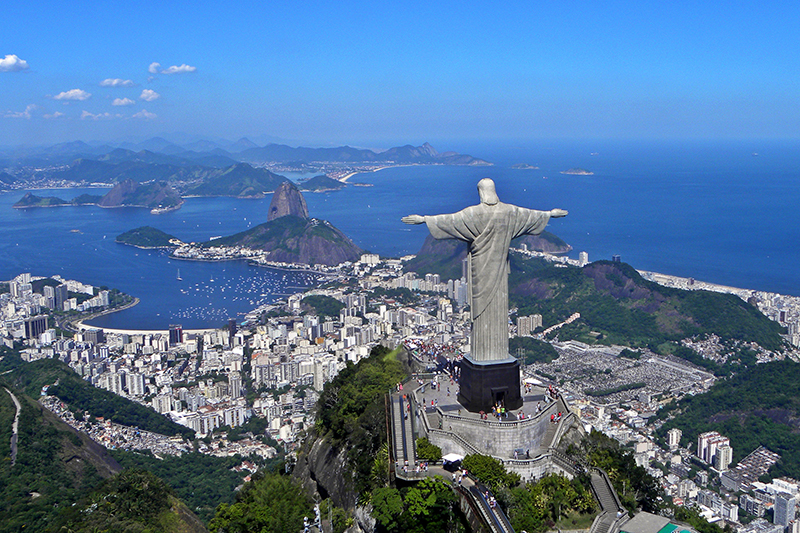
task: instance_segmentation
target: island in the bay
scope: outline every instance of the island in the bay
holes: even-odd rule
[[[538,166],[522,163],[518,163],[520,164],[515,164],[510,167],[513,169],[517,169],[517,170],[521,169],[525,170],[534,169],[539,169],[539,167]]]
[[[567,175],[593,175],[595,174],[591,171],[585,169],[579,168],[570,168],[570,169],[563,171],[559,172],[562,174]]]
[[[152,227],[148,226],[142,226],[128,231],[116,237],[115,241],[119,243],[128,245],[144,249],[174,249],[184,244],[181,240],[174,236]]]

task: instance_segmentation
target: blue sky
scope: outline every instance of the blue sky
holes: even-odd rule
[[[403,2],[238,2],[223,8],[219,2],[130,2],[16,2],[0,38],[0,145],[41,144],[75,140],[94,141],[140,140],[155,135],[183,132],[211,138],[275,138],[308,145],[346,144],[383,148],[396,144],[431,142],[443,149],[450,143],[552,139],[793,139],[800,137],[800,3],[795,2]]]

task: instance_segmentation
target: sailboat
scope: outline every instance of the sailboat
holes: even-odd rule
[[[182,278],[180,273],[180,269],[177,269],[177,279],[178,281],[182,281]]]

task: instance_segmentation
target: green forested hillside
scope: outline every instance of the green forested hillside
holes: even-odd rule
[[[327,436],[348,450],[348,457],[359,491],[366,490],[370,487],[372,468],[379,449],[388,441],[385,418],[384,396],[399,382],[406,378],[406,372],[397,358],[397,351],[392,352],[378,344],[372,351],[369,358],[362,359],[356,366],[350,363],[330,382],[326,383],[318,401],[317,430],[321,436]]]
[[[12,206],[15,208],[47,207],[69,205],[69,202],[58,197],[51,196],[45,197],[40,197],[28,192]]]
[[[216,507],[223,503],[233,503],[236,494],[235,489],[242,484],[247,471],[237,472],[231,469],[243,462],[242,456],[222,457],[194,453],[158,458],[149,453],[130,452],[121,450],[113,450],[111,454],[125,469],[143,469],[151,472],[162,479],[167,480],[177,496],[183,501],[206,523],[213,517]],[[268,461],[267,468],[279,463],[283,459],[278,458]]]
[[[292,215],[287,215],[259,225],[240,233],[206,242],[202,246],[242,246],[269,251],[271,260],[298,263],[335,265],[345,261],[355,261],[362,252],[346,235],[326,221],[312,218],[308,219]]]
[[[256,168],[244,163],[239,163],[228,168],[210,172],[202,182],[189,188],[185,194],[195,196],[223,196],[246,197],[263,197],[265,193],[275,191],[281,182],[288,181],[285,177],[275,174],[263,168]]]
[[[339,317],[340,310],[346,306],[343,303],[329,296],[321,295],[309,295],[302,299],[301,303],[303,306],[307,306],[317,315],[330,317],[336,319]]]
[[[7,375],[0,378],[0,518],[0,532],[35,531],[47,531],[55,528],[62,511],[70,506],[104,479],[119,471],[121,467],[104,449],[86,436],[75,431],[4,379]],[[18,452],[15,465],[11,466],[11,444],[12,425],[16,408],[4,385],[14,393],[21,405],[19,424]]]
[[[289,477],[271,473],[258,472],[252,482],[248,482],[236,498],[236,502],[230,505],[226,503],[220,505],[214,518],[209,525],[212,532],[242,532],[277,533],[303,531],[303,517],[315,518],[311,500],[303,491],[301,486]]]
[[[76,506],[69,508],[61,519],[63,523],[61,530],[77,533],[93,533],[103,531],[133,533],[174,532],[186,533],[200,533],[208,531],[195,515],[174,494],[171,488],[162,480],[146,470],[126,470],[104,482],[89,494],[83,497]]]
[[[103,389],[98,388],[83,380],[63,362],[53,359],[44,359],[28,363],[23,363],[18,354],[4,347],[0,352],[3,358],[0,362],[0,371],[13,370],[4,376],[6,380],[33,397],[38,397],[43,386],[50,385],[47,393],[58,397],[74,411],[86,411],[96,417],[102,417],[118,423],[165,435],[174,435],[179,434],[185,438],[194,438],[194,432],[188,428],[177,424],[149,408],[126,399]]]
[[[735,463],[761,445],[783,456],[770,473],[776,476],[785,475],[800,479],[800,364],[787,360],[763,364],[754,365],[728,379],[719,381],[705,394],[685,397],[676,404],[670,404],[658,413],[659,418],[669,418],[657,433],[663,439],[670,428],[682,429],[682,445],[688,446],[695,442],[699,433],[715,430],[730,438]]]
[[[510,301],[519,308],[519,315],[542,314],[545,327],[558,323],[578,311],[581,319],[557,332],[559,339],[577,339],[588,343],[598,342],[659,349],[659,345],[697,335],[716,333],[724,342],[755,342],[767,350],[778,350],[784,345],[780,335],[784,328],[770,320],[753,306],[733,295],[702,291],[689,291],[664,287],[643,279],[634,268],[626,264],[601,261],[582,267],[557,268],[543,260],[531,259],[525,260],[512,253],[512,273],[510,279]]]

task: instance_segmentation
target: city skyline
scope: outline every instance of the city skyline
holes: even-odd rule
[[[502,142],[524,139],[797,139],[799,85],[793,75],[797,68],[798,45],[792,24],[800,8],[790,3],[715,5],[585,3],[487,6],[447,3],[406,8],[365,4],[295,6],[249,3],[220,10],[208,4],[140,4],[131,12],[110,6],[83,8],[47,2],[15,7],[15,17],[30,23],[9,25],[0,55],[0,146],[33,145],[70,141],[115,141],[189,132],[200,137],[235,139],[246,135],[261,144],[269,141],[323,145],[351,144],[384,149],[396,144]]]

